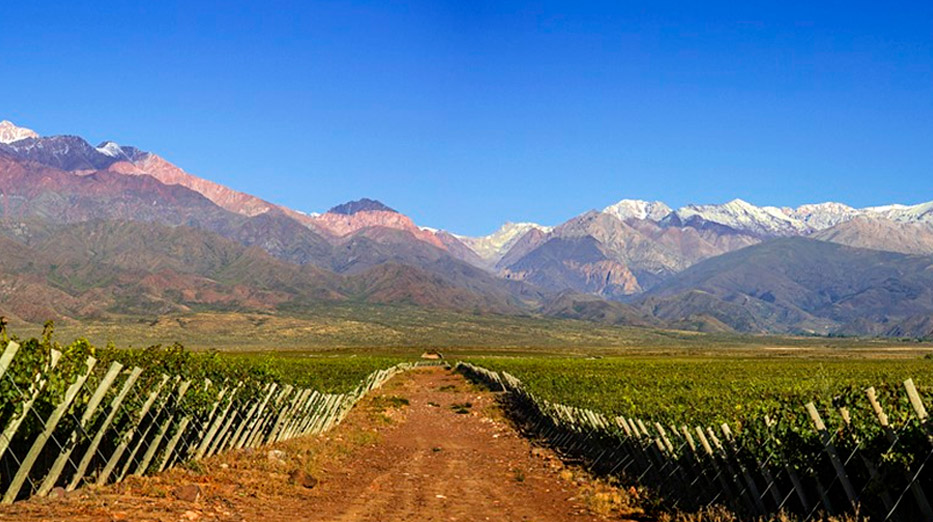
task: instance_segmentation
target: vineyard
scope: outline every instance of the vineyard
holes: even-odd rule
[[[597,358],[484,356],[457,365],[461,372],[493,389],[504,390],[508,411],[526,433],[546,442],[568,460],[576,461],[597,474],[617,476],[651,490],[667,509],[693,511],[720,504],[744,517],[789,512],[804,520],[826,515],[857,513],[872,520],[933,521],[932,492],[933,426],[925,407],[933,398],[933,361],[923,358],[739,357],[731,356],[638,356]],[[185,464],[232,449],[250,448],[303,435],[325,432],[341,421],[362,397],[398,373],[421,364],[396,356],[331,356],[309,353],[191,352],[178,345],[124,350],[109,346],[100,350],[81,338],[65,347],[54,341],[50,324],[40,338],[20,340],[0,331],[0,494],[3,502],[70,491],[85,484],[107,484]]]
[[[340,422],[358,400],[396,374],[418,364],[377,357],[329,359],[278,358],[270,356],[223,356],[216,354],[194,354],[177,345],[136,350],[98,349],[82,339],[63,347],[52,340],[50,325],[40,339],[19,340],[0,337],[0,492],[3,504],[35,495],[45,496],[57,488],[67,492],[87,483],[104,484],[121,481],[128,476],[146,474],[236,448],[249,448],[302,435],[324,432]]]
[[[678,423],[702,420],[707,423],[728,423],[741,426],[792,405],[801,405],[813,401],[822,409],[833,409],[834,403],[860,410],[868,406],[864,391],[869,385],[875,387],[880,400],[886,404],[905,406],[901,383],[910,377],[920,385],[919,392],[924,396],[933,390],[920,384],[933,385],[933,361],[925,359],[832,358],[702,357],[653,357],[610,357],[599,359],[556,357],[490,357],[470,358],[471,362],[492,370],[507,372],[521,379],[530,390],[543,399],[611,414],[648,418]]]
[[[930,389],[914,383],[933,383],[933,363],[926,360],[851,360],[815,361],[800,359],[705,360],[621,359],[599,360],[528,358],[519,359],[485,358],[460,366],[464,373],[508,394],[513,413],[527,431],[598,472],[624,476],[657,492],[675,507],[690,510],[723,503],[736,512],[757,516],[786,511],[810,519],[820,513],[838,514],[856,512],[873,520],[933,520],[928,492],[933,490],[933,473],[928,464],[933,455],[933,427],[924,405],[930,403]]]

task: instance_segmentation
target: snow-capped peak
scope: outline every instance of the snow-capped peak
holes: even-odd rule
[[[806,224],[799,220],[786,214],[782,209],[775,207],[758,207],[740,199],[735,199],[727,203],[719,205],[688,205],[679,209],[674,213],[684,222],[697,219],[726,226],[733,229],[758,235],[795,235],[808,232],[809,228]]]
[[[914,205],[902,205],[898,204],[874,207],[870,207],[862,210],[866,214],[875,217],[880,217],[898,222],[918,222],[933,223],[933,201]]]
[[[108,141],[95,148],[100,153],[113,158],[120,158],[126,156],[120,145],[112,141]]]
[[[826,202],[817,204],[806,204],[794,209],[787,209],[787,214],[791,217],[796,219],[804,223],[810,228],[817,231],[829,228],[850,220],[864,213],[859,210],[844,204],[833,202]]]
[[[641,200],[624,199],[603,209],[603,213],[611,215],[621,220],[634,219],[659,221],[671,213],[672,209],[664,203],[659,201],[650,202]]]
[[[894,204],[857,209],[841,203],[827,202],[827,203],[804,205],[788,211],[788,215],[802,221],[813,230],[817,231],[826,229],[862,216],[877,219],[885,219],[897,222],[924,222],[933,223],[933,202],[923,203],[915,205]]]
[[[501,258],[523,236],[530,231],[535,229],[545,233],[550,232],[553,228],[534,223],[526,222],[515,223],[507,222],[490,235],[479,237],[455,236],[468,246],[478,255],[485,260],[494,262]]]
[[[32,130],[27,128],[19,127],[7,120],[0,121],[0,143],[8,144],[27,138],[39,138],[38,134]]]

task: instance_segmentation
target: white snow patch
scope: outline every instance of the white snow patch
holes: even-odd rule
[[[38,138],[39,136],[36,132],[30,129],[22,127],[19,127],[7,120],[0,121],[0,143],[9,144],[27,138]]]
[[[513,245],[523,236],[530,231],[536,229],[544,233],[548,233],[554,228],[529,222],[515,223],[507,222],[495,232],[486,236],[474,237],[454,235],[461,241],[468,246],[481,258],[490,262],[496,262],[504,256]]]
[[[603,213],[611,215],[621,220],[634,219],[659,221],[671,213],[672,209],[664,203],[659,201],[650,202],[641,200],[624,199],[603,209]]]

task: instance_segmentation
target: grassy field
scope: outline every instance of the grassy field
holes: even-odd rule
[[[509,354],[607,355],[618,354],[709,355],[750,351],[802,357],[837,352],[848,355],[857,352],[911,355],[923,351],[933,351],[933,344],[895,339],[867,339],[707,334],[656,329],[610,326],[571,320],[455,313],[396,306],[355,305],[351,306],[325,306],[306,310],[300,315],[241,313],[197,313],[149,318],[129,318],[120,321],[73,323],[59,322],[56,328],[62,338],[85,337],[97,345],[106,345],[109,341],[120,347],[141,347],[178,342],[193,350],[215,350],[241,352],[274,351],[329,353],[380,354],[412,356],[427,348],[437,348],[454,355]],[[39,335],[41,325],[15,325],[15,331],[30,335]]]

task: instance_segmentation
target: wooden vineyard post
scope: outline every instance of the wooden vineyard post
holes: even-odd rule
[[[279,409],[281,405],[290,394],[294,388],[290,385],[285,385],[274,398],[272,409],[267,411],[264,416],[260,417],[252,431],[247,443],[247,447],[257,447],[263,444],[265,439],[265,432],[269,424],[275,420],[280,413]]]
[[[194,454],[194,459],[200,459],[205,456],[210,446],[211,442],[217,434],[227,414],[233,405],[233,397],[239,389],[239,384],[234,390],[230,400],[221,414],[218,416],[216,412],[223,400],[228,388],[223,388],[220,392],[207,422],[209,427],[206,433],[201,439]]]
[[[740,471],[744,479],[750,493],[753,498],[753,502],[760,514],[764,515],[767,511],[764,505],[762,496],[751,474],[739,458],[739,452],[735,442],[734,436],[729,425],[723,422],[721,429],[729,448],[729,453],[736,466]]]
[[[251,432],[251,424],[258,423],[261,418],[265,408],[275,392],[277,387],[276,383],[269,383],[265,396],[261,402],[256,404],[240,425],[234,435],[234,448],[239,449],[244,448]]]
[[[320,405],[313,418],[313,423],[311,426],[311,433],[316,434],[321,433],[324,422],[334,398],[334,396],[327,394],[322,395],[322,396]]]
[[[45,496],[52,489],[60,476],[77,443],[80,436],[80,432],[84,430],[96,411],[100,403],[123,367],[119,362],[113,362],[90,399],[79,422],[79,426],[75,428],[56,459],[38,490],[36,495]]]
[[[631,430],[632,434],[632,440],[640,458],[639,462],[641,469],[638,477],[640,479],[646,476],[650,471],[656,467],[656,463],[653,459],[653,455],[649,450],[644,440],[644,434],[641,430],[641,426],[631,417],[627,419],[627,423]]]
[[[324,395],[316,391],[315,390],[310,404],[303,420],[298,428],[298,435],[309,435],[315,424],[318,415],[323,406],[325,399]]]
[[[618,444],[617,429],[601,412],[593,415],[594,421],[599,431],[602,440],[600,453],[599,453],[591,466],[595,468],[598,465],[605,468],[605,464],[600,464],[604,458],[608,458],[611,462],[615,457],[619,449]],[[535,412],[533,408],[532,414]]]
[[[775,505],[775,511],[780,511],[786,498],[781,495],[777,482],[771,472],[767,465],[768,458],[763,463],[759,458],[755,457],[755,463],[764,481],[766,481],[766,486],[765,490],[762,494],[770,493]],[[770,437],[772,437],[771,430],[771,422],[766,414],[763,421],[768,431]]]
[[[849,501],[852,508],[857,510],[857,496],[851,483],[847,475],[843,464],[827,430],[813,402],[808,402],[805,407],[816,430],[820,436],[823,447],[829,458],[832,465]]]
[[[96,483],[99,486],[105,485],[110,476],[124,453],[129,446],[139,424],[143,420],[165,385],[169,379],[168,375],[163,375],[161,381],[149,395],[137,414],[131,428],[124,434],[105,466],[98,477]]]
[[[226,445],[228,449],[238,449],[242,446],[239,445],[242,434],[254,417],[260,406],[263,402],[263,395],[253,400],[246,413],[241,418],[236,428],[230,436]],[[266,401],[274,389],[274,383],[267,383],[263,388],[262,392]]]
[[[337,399],[335,402],[335,406],[332,413],[329,417],[326,425],[325,426],[325,431],[330,431],[342,416],[344,410],[346,406],[347,401],[347,397],[344,395],[336,395]]]
[[[769,485],[766,489],[771,491],[776,504],[776,511],[780,512],[791,497],[791,495],[795,493],[800,503],[803,512],[809,512],[810,508],[804,492],[801,487],[799,480],[796,473],[788,463],[783,465],[784,470],[791,482],[791,491],[786,496],[782,496],[778,489],[778,485],[767,464],[770,459],[770,455],[763,463],[756,458],[756,461],[762,475]],[[763,421],[767,431],[769,440],[776,442],[772,429],[777,423],[771,419],[768,415],[764,415]]]
[[[115,481],[120,482],[126,477],[134,463],[137,455],[145,443],[146,445],[149,436],[158,419],[168,406],[171,399],[171,394],[181,379],[178,375],[173,380],[173,382],[167,392],[168,396],[164,398],[155,414],[152,417],[151,421],[141,433],[138,439],[130,451],[124,464],[121,468],[120,472]]]
[[[614,429],[617,442],[610,456],[612,464],[608,470],[608,474],[613,474],[630,459],[630,453],[627,444],[627,438],[626,429],[622,427],[619,417],[611,419],[611,425]],[[537,426],[534,431],[539,433],[539,429]],[[541,423],[539,418],[538,427]]]
[[[139,476],[146,472],[157,451],[162,439],[174,420],[174,415],[169,415],[162,424],[153,441],[151,441],[141,461],[135,470],[134,475]],[[178,389],[177,393],[176,404],[181,402],[191,383],[187,380],[182,382]]]
[[[731,502],[737,501],[727,480],[725,479],[723,471],[716,458],[715,453],[702,427],[696,425],[695,431],[708,460],[714,469],[715,475],[719,482],[722,490],[722,494]]]
[[[326,432],[330,430],[343,407],[343,403],[344,397],[341,395],[334,395],[334,400],[330,411],[326,418],[321,432]]]
[[[227,407],[227,411],[224,412],[224,416],[226,420],[220,430],[216,435],[210,445],[207,451],[206,456],[210,457],[223,449],[223,445],[226,444],[226,438],[231,427],[237,415],[237,408],[234,407],[235,393],[231,397],[230,402]]]
[[[313,410],[313,406],[316,400],[317,392],[312,390],[307,399],[290,425],[286,428],[284,436],[286,440],[294,437],[300,435],[301,428],[306,420]]]
[[[744,502],[744,508],[750,511],[754,508],[748,501],[744,494],[745,490],[741,485],[735,482],[736,476],[729,462],[722,457],[721,448],[712,429],[708,428],[705,430],[701,427],[697,425],[696,430],[697,435],[704,450],[709,457],[709,461],[713,466],[719,479],[719,484],[722,488],[723,492],[728,500],[734,506],[738,506],[740,502]],[[713,447],[712,441],[716,443],[716,447]]]
[[[298,425],[294,428],[296,436],[312,434],[327,405],[328,395],[315,391],[312,394],[303,416]]]
[[[83,478],[92,459],[106,432],[116,416],[123,401],[142,372],[142,368],[134,367],[127,378],[124,382],[118,395],[111,401],[109,413],[99,428],[86,451],[84,456],[79,464],[75,473],[68,485],[66,487],[66,491],[73,491],[78,485]]]
[[[309,390],[305,399],[288,425],[284,429],[282,439],[287,440],[297,436],[297,431],[301,424],[307,417],[316,397],[317,392],[313,390]]]
[[[920,421],[925,427],[928,419],[928,414],[912,379],[908,379],[903,383],[908,395],[909,400],[914,411]]]
[[[696,444],[685,425],[682,430],[671,424],[671,431],[684,439],[685,445],[682,444],[683,460],[685,467],[689,466],[690,474],[692,478],[687,485],[687,490],[693,493],[693,502],[698,505],[702,503],[702,498],[706,492],[705,489],[705,484],[698,484],[703,475],[702,470],[697,466],[696,451]]]
[[[633,423],[639,436],[642,441],[642,446],[648,457],[649,466],[646,468],[641,477],[645,477],[650,470],[654,470],[657,483],[659,484],[663,483],[664,478],[662,473],[666,465],[665,459],[659,449],[658,440],[650,435],[644,422],[640,419],[635,419]]]
[[[241,408],[245,405],[240,405],[232,409],[230,414],[208,451],[207,455],[210,456],[226,451],[229,446],[233,432],[234,427],[237,423],[238,417],[242,422]]]
[[[203,425],[196,441],[197,445],[193,458],[200,459],[206,451],[207,447],[217,428],[218,424],[215,417],[218,409],[223,400],[228,388],[224,387],[220,391]]]
[[[695,478],[691,483],[691,487],[698,487],[706,494],[705,498],[697,494],[695,500],[697,505],[710,504],[716,501],[725,492],[716,493],[713,487],[713,481],[709,479],[706,467],[703,460],[702,455],[692,435],[688,426],[682,425],[680,430],[689,447]]]
[[[896,440],[896,434],[889,424],[889,420],[877,398],[876,390],[872,386],[865,390],[865,391],[876,418],[881,426],[889,442],[893,444]],[[916,481],[910,481],[909,487],[917,505],[927,522],[933,521],[933,510],[923,490]]]
[[[261,396],[251,401],[243,401],[233,411],[228,420],[228,425],[222,429],[223,435],[215,451],[217,453],[229,450],[235,448],[238,435],[242,430],[243,426],[248,422],[250,417],[258,407],[258,405],[261,400]]]
[[[178,443],[185,432],[191,420],[190,416],[185,416],[179,424],[175,432],[169,441],[164,451],[158,467],[157,468],[157,472],[162,472],[168,465],[174,455],[174,451]]]
[[[869,482],[873,482],[880,477],[878,467],[870,460],[865,456],[863,452],[859,451],[859,457],[869,474]],[[850,430],[853,441],[858,448],[861,444],[858,436],[852,429],[852,424],[850,412],[847,407],[840,407],[838,410],[846,426]],[[881,499],[886,511],[891,511],[894,506],[893,501],[889,493],[887,488],[883,488],[880,493]]]
[[[868,398],[876,417],[883,428],[889,439],[894,440],[894,432],[890,427],[888,418],[877,399],[876,391],[874,387],[870,387],[866,389],[866,394]]]
[[[748,487],[740,477],[740,472],[735,469],[723,445],[711,427],[706,427],[706,433],[715,450],[716,455],[722,460],[729,474],[731,482],[735,486],[738,493],[738,497],[745,503],[745,509],[749,512],[756,511],[757,506]]]
[[[318,417],[321,413],[321,411],[324,407],[324,403],[327,399],[323,393],[316,393],[309,409],[307,417],[302,424],[300,429],[301,435],[310,435],[313,429]]]
[[[708,475],[706,468],[703,464],[696,441],[686,425],[682,425],[678,428],[673,422],[670,426],[670,431],[682,440],[680,447],[681,456],[680,463],[688,480],[687,489],[694,506],[701,506],[706,505],[718,497],[714,489],[714,481]]]
[[[322,411],[324,410],[327,400],[327,394],[319,393],[315,399],[308,417],[308,419],[303,429],[304,435],[313,434]]]
[[[324,401],[315,417],[315,421],[312,427],[311,433],[316,434],[321,434],[324,430],[324,426],[333,404],[335,402],[336,396],[332,395],[326,395]]]
[[[299,390],[297,394],[285,405],[277,419],[275,421],[268,437],[268,442],[278,442],[281,431],[290,420],[294,411],[301,406],[309,390]]]
[[[628,454],[629,461],[622,468],[622,473],[627,472],[629,465],[635,464],[637,468],[642,468],[641,474],[651,466],[649,458],[645,453],[640,440],[638,429],[631,420],[629,420],[622,416],[616,418],[617,423],[621,426],[625,434],[624,445]]]
[[[317,392],[311,405],[306,419],[301,429],[302,433],[306,435],[313,434],[319,419],[326,406],[328,398],[328,394]]]
[[[50,360],[49,365],[44,371],[40,370],[32,382],[28,393],[27,393],[20,413],[11,419],[0,436],[0,458],[4,455],[17,431],[19,427],[25,419],[39,395],[45,387],[48,381],[45,372],[51,372],[57,365],[61,357],[62,353],[54,349],[50,351]]]
[[[912,408],[929,436],[933,437],[933,432],[929,423],[929,417],[914,383],[912,379],[907,379],[904,383]],[[933,520],[933,511],[923,492],[923,488],[918,484],[917,479],[918,471],[911,477],[907,477],[910,481],[910,488],[921,511],[927,521]],[[880,404],[878,408],[880,411]]]
[[[38,435],[26,456],[21,463],[2,499],[2,503],[11,504],[17,497],[21,488],[49,438],[53,435],[54,431],[62,417],[71,405],[86,380],[90,374],[97,361],[94,357],[88,357],[86,361],[86,370],[84,374],[78,377],[74,383],[66,389],[65,396],[46,421],[44,431]]]
[[[802,483],[800,482],[799,477],[795,469],[786,463],[784,468],[801,504],[801,506],[805,512],[811,512],[811,507],[805,492],[802,487]]]
[[[247,440],[246,446],[252,448],[259,446],[263,443],[264,433],[267,428],[269,423],[279,414],[278,409],[281,404],[294,388],[290,385],[286,385],[275,393],[269,403],[266,404],[266,409],[251,428]]]
[[[20,347],[18,343],[10,341],[5,348],[3,353],[0,357],[0,377],[2,377],[12,362]]]
[[[674,469],[669,473],[668,478],[676,476],[681,485],[681,496],[685,495],[691,492],[691,482],[688,477],[688,473],[681,464],[680,459],[665,429],[659,422],[655,422],[654,426],[660,437],[658,446],[661,450],[662,455],[666,455],[666,464],[668,464]],[[675,430],[672,434],[677,434]]]

